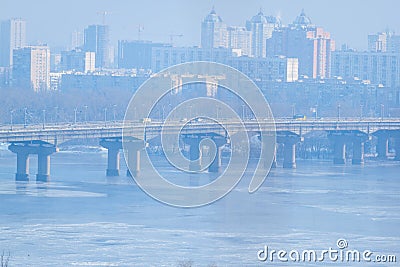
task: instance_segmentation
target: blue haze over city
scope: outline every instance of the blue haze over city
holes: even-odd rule
[[[399,7],[399,2],[394,0],[374,1],[365,1],[359,0],[349,1],[339,0],[328,3],[315,0],[294,1],[290,0],[276,1],[239,1],[235,2],[223,0],[217,1],[182,1],[178,0],[166,1],[153,1],[146,3],[139,1],[116,1],[96,0],[79,1],[73,0],[66,2],[41,0],[36,2],[18,0],[20,1],[3,1],[0,16],[3,19],[14,17],[21,17],[27,20],[29,29],[27,33],[28,42],[32,44],[45,43],[57,47],[70,46],[70,34],[75,30],[81,30],[88,25],[102,23],[101,16],[96,12],[107,11],[111,13],[106,19],[112,30],[111,34],[114,41],[126,39],[131,40],[137,39],[138,25],[144,25],[143,39],[164,42],[168,42],[170,33],[181,34],[185,36],[176,40],[178,45],[200,45],[200,22],[213,6],[227,24],[237,26],[244,26],[245,22],[258,12],[261,7],[266,15],[280,16],[284,24],[290,24],[303,8],[316,25],[322,26],[332,33],[339,44],[347,43],[352,47],[362,50],[366,49],[367,34],[383,31],[387,28],[400,33],[400,27],[396,11]]]
[[[0,266],[178,266],[397,266],[400,258],[400,37],[399,0],[345,0],[198,1],[128,1],[116,0],[52,1],[2,0],[0,6]]]

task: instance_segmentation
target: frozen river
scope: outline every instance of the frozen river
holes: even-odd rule
[[[299,161],[295,170],[274,169],[258,192],[251,195],[247,193],[247,185],[244,181],[223,199],[205,207],[191,209],[173,208],[155,201],[140,190],[133,181],[123,175],[117,178],[105,178],[106,154],[102,152],[82,153],[61,152],[52,156],[52,175],[50,184],[35,183],[36,166],[35,157],[31,159],[31,181],[27,183],[14,182],[16,155],[3,149],[0,153],[0,250],[11,254],[9,266],[177,266],[192,262],[192,266],[310,266],[309,262],[290,262],[282,263],[278,260],[262,262],[258,260],[257,252],[265,247],[276,250],[323,250],[337,247],[337,239],[345,239],[348,243],[348,249],[371,250],[376,255],[397,255],[397,265],[400,259],[400,162],[368,162],[363,166],[333,166],[331,162],[309,161]],[[314,264],[322,266],[363,266],[375,264],[326,261]],[[178,181],[188,179],[183,175],[175,174]],[[397,266],[396,263],[380,263],[379,266]],[[127,169],[122,165],[121,174]]]

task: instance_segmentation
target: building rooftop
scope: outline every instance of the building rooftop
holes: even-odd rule
[[[280,19],[276,17],[271,15],[269,16],[265,16],[262,11],[261,8],[259,12],[259,13],[251,18],[250,22],[255,23],[259,23],[268,24],[266,23],[273,24],[281,24]]]
[[[214,7],[213,7],[210,13],[205,17],[204,22],[222,22],[222,20],[220,16],[216,14]]]
[[[297,16],[293,23],[295,25],[303,26],[307,26],[312,25],[312,22],[310,18],[305,14],[304,9],[303,9],[300,14],[301,15]]]

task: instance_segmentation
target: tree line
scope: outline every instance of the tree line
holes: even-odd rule
[[[51,91],[35,92],[31,90],[17,89],[0,90],[1,105],[0,106],[0,124],[26,124],[53,123],[78,123],[88,121],[119,120],[123,119],[126,107],[132,95],[132,90],[124,89],[86,90],[71,90],[67,92],[57,91]]]

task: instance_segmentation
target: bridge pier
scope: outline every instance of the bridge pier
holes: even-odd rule
[[[140,173],[140,163],[141,151],[145,146],[144,141],[140,140],[136,140],[134,141],[125,142],[125,145],[124,143],[126,149],[125,152],[125,156],[127,163],[128,168],[127,170],[127,174],[125,174],[129,177],[137,177]]]
[[[301,139],[297,136],[286,136],[283,141],[284,149],[283,153],[284,159],[283,164],[283,168],[295,169],[296,167],[296,145],[300,140]]]
[[[378,159],[387,159],[389,148],[389,135],[384,132],[376,134],[376,135],[378,139],[377,140],[376,150]]]
[[[213,160],[208,169],[210,173],[211,172],[219,172],[221,167],[221,148],[219,147],[217,147],[214,160]]]
[[[189,170],[194,172],[202,170],[202,156],[200,144],[203,139],[207,138],[212,139],[216,149],[215,152],[215,157],[208,167],[208,172],[219,172],[221,167],[221,147],[226,144],[226,138],[222,136],[214,134],[215,135],[207,134],[201,134],[197,135],[196,134],[192,135],[188,135],[183,138],[184,142],[189,145],[189,159],[190,161],[189,166]],[[211,151],[211,155],[214,154]]]
[[[352,143],[353,147],[352,164],[355,165],[362,165],[364,162],[364,142],[369,139],[367,134],[357,130],[340,130],[338,131],[333,131],[329,134],[329,138],[333,147],[333,163],[337,165],[342,165],[346,163],[346,147],[348,143]]]
[[[19,151],[17,152],[11,151],[17,154],[17,165],[16,180],[19,181],[28,181],[29,179],[29,153],[28,153],[24,151]]]
[[[107,165],[106,176],[110,176],[108,177],[115,176],[119,176],[120,160],[120,153],[119,148],[110,148],[112,147],[108,148],[108,158]]]
[[[273,158],[272,165],[271,163],[271,168],[276,168],[277,166],[277,157],[276,155],[277,151],[276,153],[277,149],[275,144],[273,152],[274,153]],[[265,163],[267,162],[265,161],[264,161]]]
[[[352,164],[355,165],[360,165],[364,164],[364,140],[358,137],[354,137],[356,138],[353,138],[353,153]]]
[[[400,132],[398,132],[397,131],[396,136],[393,137],[394,143],[395,156],[394,160],[396,161],[400,161]]]
[[[58,148],[54,146],[39,146],[35,154],[38,154],[38,172],[36,176],[36,180],[46,182],[50,180],[50,155],[56,152],[58,152]]]
[[[28,142],[18,142],[12,143],[9,147],[10,151],[17,154],[17,164],[16,181],[29,181],[29,154],[38,154],[38,172],[36,176],[36,180],[46,182],[50,180],[50,155],[58,151],[58,149],[56,146],[46,142],[40,141],[32,141]]]
[[[277,166],[277,155],[276,157],[277,151],[277,143],[270,140],[268,140],[267,137],[265,137],[267,140],[264,140],[264,142],[262,142],[264,154],[263,158],[261,159],[263,163],[263,167],[266,168],[276,168]],[[272,157],[272,161],[271,163],[271,159],[267,154],[270,149],[271,144],[273,144],[273,148],[272,151],[273,155]],[[261,136],[259,136],[259,140],[261,141]],[[269,135],[269,136],[267,134],[268,138],[272,137]],[[274,135],[274,139],[276,140],[276,138]]]
[[[36,179],[39,181],[48,181],[50,177],[50,155],[47,153],[43,152],[39,152],[38,157],[38,174],[37,172]]]
[[[277,143],[282,143],[283,145],[283,168],[294,169],[296,168],[296,144],[302,140],[302,138],[298,135],[292,132],[288,131],[284,131],[282,132],[278,132],[277,137]],[[276,146],[275,148],[275,152],[273,166],[274,164],[276,168]]]
[[[189,157],[190,161],[189,168],[190,171],[199,171],[201,168],[201,154],[199,146],[200,140],[196,139],[192,139],[189,143],[190,148],[189,149]]]
[[[216,146],[215,158],[214,159],[210,165],[208,169],[209,172],[219,172],[221,168],[221,150],[222,146],[226,144],[226,139],[223,137],[214,137],[213,140]]]
[[[341,165],[345,164],[346,160],[346,140],[345,136],[339,135],[331,135],[330,137],[331,141],[333,144],[333,163],[337,165]]]
[[[108,150],[107,165],[106,176],[110,177],[115,176],[119,176],[120,162],[120,149],[122,149],[122,142],[121,138],[108,138],[106,139],[101,139],[100,141],[100,145]]]
[[[189,166],[189,170],[192,171],[197,171],[201,170],[201,153],[199,145],[200,145],[201,137],[195,135],[193,136],[187,137],[184,139],[185,143],[189,145],[189,159],[190,161]]]

